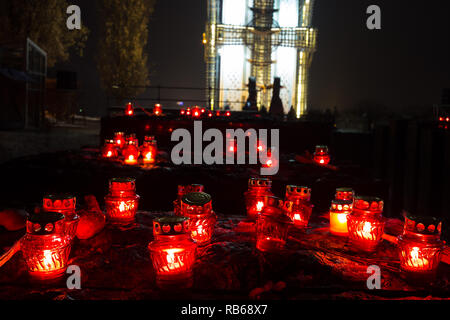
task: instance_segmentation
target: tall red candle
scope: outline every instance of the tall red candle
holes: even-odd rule
[[[216,221],[216,216],[212,209],[212,200],[209,194],[202,192],[193,192],[183,195],[181,202],[181,215],[189,218],[190,222],[191,238],[199,245],[204,245],[209,243],[213,234]]]

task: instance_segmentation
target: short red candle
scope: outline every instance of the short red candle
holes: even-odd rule
[[[266,252],[274,252],[282,250],[284,248],[287,238],[289,227],[292,223],[289,217],[284,214],[283,205],[283,201],[275,197],[268,197],[270,196],[264,198],[264,208],[262,212],[258,217],[257,222],[257,235],[256,248],[261,251]]]
[[[406,215],[403,234],[398,237],[398,244],[401,270],[408,276],[414,278],[419,277],[432,280],[435,276],[440,261],[441,253],[444,247],[444,243],[440,238],[442,226],[442,222],[436,218],[430,217],[421,217]]]
[[[126,139],[125,138],[125,134],[122,132],[116,132],[114,135],[114,139],[113,139],[116,146],[116,147],[120,149],[124,147]]]
[[[163,217],[154,219],[153,224],[153,230],[154,240],[148,246],[150,252],[153,265],[156,275],[157,285],[161,288],[174,287],[188,287],[192,286],[193,265],[195,261],[196,251],[196,244],[190,239],[189,218],[176,216],[165,216]]]
[[[190,222],[191,238],[199,245],[204,245],[210,242],[213,234],[216,221],[216,216],[212,209],[212,202],[211,197],[209,194],[202,192],[192,192],[184,195],[181,201],[181,215],[189,218]]]
[[[105,196],[106,215],[109,221],[115,224],[127,224],[132,223],[135,219],[135,215],[137,211],[140,196],[136,194],[135,178],[113,178],[109,180],[109,194]]]
[[[204,192],[204,186],[200,184],[193,184],[189,185],[178,185],[178,190],[177,199],[173,201],[174,207],[174,214],[177,215],[181,215],[181,200],[184,195],[188,193],[195,192]]]
[[[126,116],[130,116],[134,115],[134,110],[132,105],[130,101],[126,106],[125,109],[125,114]]]
[[[301,228],[307,227],[310,217],[312,213],[313,206],[310,202],[311,194],[311,189],[304,186],[288,185],[286,188],[286,193],[285,200],[291,202],[290,210],[286,212],[286,213],[296,227]]]
[[[320,165],[328,165],[330,161],[330,157],[328,153],[328,147],[323,145],[317,145],[315,149],[314,157],[313,157],[315,162]]]
[[[114,140],[108,139],[106,139],[101,151],[101,156],[106,159],[113,159],[117,158],[118,154],[118,152],[115,141]]]
[[[28,267],[29,274],[34,278],[41,280],[53,279],[62,276],[65,272],[71,248],[71,240],[70,236],[66,234],[65,229],[64,215],[60,213],[53,212],[47,213],[34,214],[27,220],[27,233],[21,240],[21,247],[22,253]]]
[[[48,194],[43,197],[43,212],[54,212],[64,214],[65,232],[72,240],[75,236],[79,220],[79,217],[76,213],[76,199],[73,195],[67,194]]]
[[[348,200],[353,202],[354,194],[354,190],[350,188],[341,187],[336,189],[335,198],[337,200]]]
[[[141,148],[140,154],[141,153],[143,158],[143,162],[146,164],[151,164],[155,162],[156,161],[157,149],[157,141],[153,138],[155,137],[147,136],[144,138],[144,142]]]
[[[251,178],[248,182],[248,190],[244,194],[246,203],[246,207],[247,215],[251,220],[256,220],[258,216],[262,211],[264,206],[264,197],[269,196],[273,196],[273,194],[270,189],[271,189],[271,180],[267,178]]]
[[[353,245],[358,249],[369,252],[374,251],[376,247],[382,240],[382,236],[384,232],[384,226],[385,222],[382,214],[384,202],[381,199],[374,197],[357,196],[354,200],[353,212],[347,216],[347,225],[350,239]]]
[[[155,104],[154,109],[153,107],[153,111],[154,115],[158,116],[162,115],[162,108],[161,104]]]
[[[122,151],[122,154],[124,158],[124,163],[130,165],[134,165],[138,163],[138,159],[140,153],[135,140],[128,140],[126,145]]]

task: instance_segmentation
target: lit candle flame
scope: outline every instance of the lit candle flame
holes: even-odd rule
[[[258,201],[256,205],[256,210],[259,212],[261,212],[264,206],[264,202],[262,201]]]
[[[108,150],[107,157],[111,157],[112,156],[112,152],[110,150],[109,152]]]
[[[337,218],[340,223],[346,223],[347,221],[347,214],[339,214],[338,213]]]
[[[119,210],[120,212],[124,212],[126,208],[124,207],[126,207],[124,202],[120,202],[119,206]]]

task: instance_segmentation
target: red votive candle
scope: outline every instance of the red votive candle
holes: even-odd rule
[[[211,197],[209,194],[202,192],[193,192],[183,195],[181,202],[181,215],[189,218],[190,222],[191,238],[199,245],[203,245],[208,244],[211,240],[217,218],[212,209],[212,202]]]
[[[328,165],[330,161],[330,157],[328,153],[328,147],[324,145],[317,145],[315,149],[314,156],[313,158],[316,163],[320,165]]]
[[[140,153],[135,140],[128,140],[126,145],[122,151],[122,154],[124,158],[124,163],[130,165],[134,165],[138,163],[138,159]]]
[[[354,198],[353,212],[347,216],[347,225],[350,239],[355,248],[365,251],[370,252],[375,250],[377,245],[382,241],[382,236],[384,232],[384,228],[385,222],[382,214],[384,202],[380,199],[375,197],[358,196]]]
[[[188,193],[195,192],[204,192],[204,186],[200,184],[193,184],[189,185],[178,185],[178,192],[177,199],[173,201],[174,207],[174,214],[177,215],[181,215],[181,200],[184,195]]]
[[[134,222],[136,213],[138,208],[139,199],[140,197],[136,193],[135,179],[131,178],[113,178],[109,180],[109,194],[105,196],[106,215],[109,221],[114,224],[128,224]]]
[[[79,217],[76,213],[76,199],[73,195],[67,194],[48,194],[43,197],[43,212],[49,212],[60,213],[64,215],[65,231],[68,236],[72,239],[75,237],[79,220]]]
[[[350,188],[341,187],[336,189],[335,198],[337,200],[345,200],[352,201],[353,203],[354,195],[354,190]]]
[[[436,273],[441,257],[441,253],[444,247],[444,242],[440,240],[442,226],[442,222],[437,219],[432,217],[422,217],[406,215],[403,234],[398,237],[398,243],[401,269],[407,277],[414,279],[431,280],[435,278]]]
[[[143,158],[143,162],[146,164],[151,164],[155,162],[157,153],[157,143],[155,139],[154,141],[154,137],[148,136],[147,135],[144,139],[144,143],[141,147],[141,153]]]
[[[125,114],[126,116],[130,116],[134,115],[134,110],[132,105],[130,101],[126,106],[125,109]]]
[[[189,223],[189,218],[176,216],[166,216],[154,219],[153,224],[153,229],[154,241],[150,242],[148,247],[150,252],[153,265],[156,275],[156,279],[157,285],[161,288],[183,287],[186,288],[192,286],[193,266],[196,255],[196,245],[192,240],[190,236]]]
[[[101,156],[106,159],[113,159],[117,158],[118,154],[118,152],[115,141],[114,140],[108,139],[106,139],[101,151]]]
[[[64,214],[53,212],[45,213],[35,214],[30,217],[27,222],[27,233],[22,239],[20,244],[23,256],[28,267],[29,274],[34,278],[41,280],[45,280],[57,278],[63,275],[67,267],[67,263],[71,248],[71,240],[70,236],[66,234],[65,229]]]
[[[257,235],[256,248],[261,251],[266,252],[278,252],[284,248],[286,241],[289,227],[292,223],[289,217],[284,214],[284,205],[283,201],[275,197],[265,197],[264,202],[264,208],[261,214],[258,215],[257,224]]]
[[[154,115],[158,116],[162,115],[162,108],[161,104],[155,104],[154,109],[153,107],[153,111]]]
[[[271,180],[267,178],[250,178],[248,182],[248,190],[244,193],[246,204],[246,208],[248,219],[256,220],[258,216],[262,211],[264,206],[264,198],[267,196],[273,196],[273,193],[271,191]]]
[[[348,234],[347,218],[349,214],[351,214],[353,210],[353,200],[333,200],[331,204],[330,213],[330,232],[335,235],[340,236],[347,236]]]
[[[307,227],[310,217],[312,213],[313,206],[310,202],[311,194],[311,189],[305,186],[288,185],[286,188],[286,194],[285,199],[287,202],[291,202],[291,205],[289,206],[290,210],[286,211],[287,216],[291,219],[294,225],[299,228],[303,228]]]
[[[126,141],[124,132],[116,132],[114,135],[114,139],[113,139],[116,146],[116,147],[120,149],[124,147]]]

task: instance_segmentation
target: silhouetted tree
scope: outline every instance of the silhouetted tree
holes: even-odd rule
[[[80,30],[69,30],[65,24],[69,15],[65,12],[70,4],[64,0],[0,0],[0,41],[5,42],[17,41],[18,40],[23,41],[28,37],[47,52],[47,65],[52,68],[56,63],[68,60],[70,56],[70,50],[73,49],[77,54],[82,55],[84,46],[89,33],[87,27],[83,25]]]
[[[100,16],[102,28],[97,63],[102,85],[108,94],[117,98],[133,96],[143,92],[146,88],[136,88],[136,86],[145,86],[149,84],[149,74],[147,49],[148,35],[148,25],[150,16],[153,11],[155,0],[101,0],[100,5]]]

